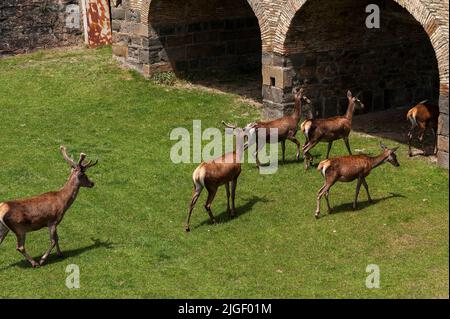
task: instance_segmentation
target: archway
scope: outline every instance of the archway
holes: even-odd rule
[[[431,13],[422,19],[427,10],[423,5],[419,4],[413,8],[414,16],[406,8],[391,0],[367,0],[359,1],[351,0],[333,1],[317,0],[313,1],[291,0],[294,4],[281,13],[280,23],[276,32],[286,32],[274,40],[274,53],[282,57],[280,65],[285,76],[281,94],[276,103],[288,105],[290,87],[305,80],[309,83],[309,93],[315,102],[314,108],[319,115],[326,117],[342,113],[346,107],[345,91],[349,88],[359,92],[366,105],[366,111],[371,112],[411,106],[425,99],[441,105],[441,118],[448,119],[448,59],[441,53],[448,50],[448,36],[443,33],[438,20]],[[365,23],[367,18],[366,7],[370,4],[375,4],[381,9],[381,28],[367,28]],[[441,124],[440,129],[441,150],[441,165],[448,160],[448,131]]]
[[[261,52],[262,46],[259,22],[252,8],[246,0],[232,0],[228,1],[210,0],[153,0],[150,4],[148,19],[149,33],[149,56],[150,74],[169,70],[175,72],[178,77],[185,77],[194,82],[214,77],[248,78],[259,86],[261,81]]]

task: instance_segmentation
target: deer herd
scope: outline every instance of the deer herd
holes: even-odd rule
[[[94,184],[86,174],[87,170],[96,165],[97,161],[85,162],[86,155],[81,153],[77,162],[68,155],[65,146],[60,146],[62,156],[72,169],[66,184],[60,190],[21,200],[13,200],[0,203],[0,245],[11,230],[17,237],[17,250],[29,261],[33,268],[44,264],[52,250],[56,248],[57,256],[63,256],[58,241],[57,227],[77,197],[81,187],[93,188]],[[311,166],[313,158],[309,152],[320,142],[328,143],[326,159],[319,163],[317,169],[323,175],[325,182],[318,192],[315,217],[319,219],[321,198],[325,195],[328,211],[332,211],[329,201],[330,188],[338,181],[343,182],[357,181],[353,209],[357,208],[357,201],[361,185],[365,188],[370,203],[372,201],[366,179],[371,170],[387,162],[395,166],[399,166],[396,156],[397,147],[389,148],[381,143],[381,152],[378,156],[352,155],[349,140],[349,135],[352,129],[352,119],[355,108],[365,108],[362,102],[349,91],[347,91],[348,107],[345,115],[324,119],[308,119],[301,123],[300,128],[306,140],[302,150],[306,170]],[[296,161],[300,160],[300,143],[296,136],[302,111],[302,103],[312,103],[304,94],[304,88],[293,90],[295,103],[293,113],[275,120],[254,122],[247,125],[242,129],[222,121],[226,127],[233,129],[238,141],[243,141],[247,136],[247,141],[235,150],[209,162],[202,162],[195,170],[192,176],[194,187],[185,228],[186,232],[190,230],[190,219],[196,203],[203,189],[206,188],[208,195],[205,207],[213,224],[217,222],[211,210],[211,205],[219,187],[225,184],[227,199],[227,210],[230,217],[235,216],[235,197],[238,177],[241,173],[241,160],[243,153],[249,148],[248,135],[256,135],[256,162],[259,167],[258,151],[261,145],[258,139],[258,131],[264,129],[267,134],[264,143],[274,142],[270,135],[271,129],[276,129],[278,133],[276,141],[282,145],[282,160],[285,161],[285,144],[287,139],[297,146]],[[418,128],[419,132],[418,137],[423,146],[425,129],[430,127],[436,140],[438,107],[425,101],[417,105],[408,112],[407,117],[411,124],[411,129],[408,134],[409,155],[411,156],[411,142],[414,130]],[[27,253],[25,247],[25,239],[28,232],[36,231],[48,226],[51,244],[38,263]],[[333,142],[339,139],[343,140],[348,151],[348,156],[329,158]]]
[[[395,166],[399,166],[396,155],[398,147],[390,148],[381,143],[381,152],[378,156],[358,155],[353,155],[350,147],[349,136],[352,129],[352,120],[355,109],[364,109],[364,105],[358,96],[353,96],[352,91],[347,91],[348,106],[345,115],[321,119],[308,119],[300,124],[300,129],[304,136],[306,141],[302,148],[305,170],[311,166],[313,158],[310,152],[318,143],[323,142],[328,143],[326,158],[318,164],[317,169],[323,175],[325,182],[318,192],[315,218],[320,218],[320,203],[323,196],[325,197],[329,213],[333,212],[329,202],[330,189],[337,181],[344,182],[357,181],[353,209],[357,209],[357,201],[361,185],[363,185],[367,193],[369,203],[372,202],[366,178],[373,169],[387,162]],[[211,205],[219,186],[225,185],[226,189],[228,213],[231,218],[235,215],[235,196],[237,180],[241,172],[241,167],[240,163],[224,161],[225,157],[237,158],[239,152],[237,148],[235,152],[226,154],[209,162],[203,162],[194,170],[193,179],[194,188],[185,229],[188,233],[191,229],[189,224],[193,209],[203,188],[207,188],[208,196],[205,206],[211,220],[215,225],[216,221],[211,210]],[[255,154],[257,167],[261,165],[258,158],[258,152],[261,148],[258,131],[264,128],[265,144],[275,141],[270,138],[271,129],[276,129],[278,133],[276,142],[281,143],[282,151],[282,161],[285,162],[285,143],[287,139],[297,146],[296,160],[300,161],[300,143],[296,136],[302,114],[302,103],[310,104],[311,100],[305,96],[303,88],[294,88],[293,93],[295,103],[293,113],[272,121],[260,121],[247,124],[236,136],[237,140],[247,136],[255,136],[256,150]],[[436,149],[436,141],[437,121],[439,113],[439,107],[424,101],[414,107],[408,112],[407,117],[412,126],[408,134],[409,156],[412,156],[411,147],[411,142],[415,128],[419,128],[419,139],[423,149],[424,134],[427,127],[431,127],[435,140],[435,151]],[[343,140],[349,154],[348,156],[329,158],[333,142],[341,139]],[[237,126],[221,121],[228,128],[238,130]],[[230,211],[229,199],[230,195],[229,186],[231,181],[231,189],[232,207]],[[248,149],[249,145],[248,140],[245,144],[244,151]]]

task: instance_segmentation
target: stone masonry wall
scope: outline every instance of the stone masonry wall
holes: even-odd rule
[[[240,0],[241,3],[248,4],[259,25],[262,47],[261,57],[265,113],[266,117],[276,117],[290,110],[292,103],[291,88],[295,80],[310,79],[312,85],[324,85],[329,88],[328,82],[341,80],[338,92],[325,92],[319,98],[318,110],[324,115],[341,112],[341,90],[350,87],[360,86],[363,90],[363,96],[372,111],[390,106],[401,106],[424,97],[439,100],[440,110],[438,163],[448,168],[448,99],[449,93],[448,24],[449,0],[374,0],[369,3],[378,3],[386,13],[383,19],[391,23],[387,32],[396,35],[391,37],[374,32],[369,35],[362,35],[361,20],[356,27],[354,23],[367,16],[363,7],[365,0]],[[165,49],[158,36],[161,30],[153,30],[151,25],[159,19],[168,24],[174,23],[176,7],[170,6],[171,0],[121,0],[122,4],[113,10],[113,55],[127,65],[145,74],[171,70],[177,59],[171,62],[151,58],[152,52],[163,52],[161,46]],[[177,12],[187,17],[199,17],[202,9],[194,5],[200,3],[205,6],[216,1],[184,1],[185,5],[178,6]],[[309,6],[315,7],[322,12],[313,19],[314,10],[302,16]],[[207,14],[212,18],[207,20],[210,27],[214,20],[221,20],[220,14]],[[341,30],[343,22],[347,22],[354,27]],[[239,0],[222,2],[222,4],[232,2],[234,7],[239,7]],[[204,68],[205,64],[194,62],[193,66]],[[219,59],[212,59],[210,64],[219,65]],[[212,50],[205,40],[205,51]],[[173,9],[158,11],[158,6]],[[373,81],[363,80],[367,74]],[[191,67],[189,62],[178,65]],[[235,29],[238,34],[242,25]],[[327,38],[320,34],[322,29]]]
[[[305,4],[302,11],[294,18],[292,26],[286,38],[286,67],[291,67],[292,83],[302,83],[306,80],[308,84],[308,93],[315,103],[315,108],[322,118],[344,113],[347,106],[345,94],[348,89],[362,93],[361,97],[366,106],[366,111],[376,111],[394,107],[405,107],[426,99],[438,103],[439,93],[439,72],[434,51],[426,34],[420,25],[409,13],[394,2],[370,0],[363,1],[343,0],[331,4],[326,0],[318,0]],[[364,12],[365,6],[372,3],[378,4],[381,9],[381,29],[369,29],[365,27],[365,15],[353,15],[352,12]],[[271,101],[285,104],[290,98],[291,86],[287,85],[283,88],[283,93],[287,91],[288,97],[282,96],[280,101],[273,95],[271,86],[265,86],[265,97]]]
[[[113,15],[116,19],[113,27],[115,38],[119,38],[126,47],[125,61],[144,73],[148,75],[156,72],[169,71],[174,71],[179,74],[195,71],[230,70],[236,69],[242,71],[261,68],[261,36],[257,20],[248,4],[241,0],[224,2],[216,0],[192,1],[177,0],[173,1],[153,1],[150,18],[151,23],[148,32],[148,36],[127,36],[129,25],[125,18],[127,12],[132,12],[123,8],[113,9]],[[124,20],[117,19],[120,15]]]
[[[79,5],[77,0],[1,0],[0,5],[0,56],[27,52],[36,49],[79,44],[82,40],[82,24],[80,20],[77,28],[68,27],[65,20],[70,16],[66,11],[68,5]]]

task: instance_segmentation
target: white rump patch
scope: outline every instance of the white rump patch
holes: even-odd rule
[[[196,187],[196,189],[205,187],[204,181],[206,173],[206,172],[203,166],[201,165],[197,167],[193,173],[193,181]]]

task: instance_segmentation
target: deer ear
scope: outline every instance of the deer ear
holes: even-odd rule
[[[399,146],[395,147],[392,149],[391,150],[392,153],[395,153],[399,148]]]
[[[380,146],[383,150],[387,149],[386,144],[385,146],[383,142],[380,142]]]
[[[349,90],[348,89],[347,96],[350,100],[353,96],[352,97],[352,92]]]

